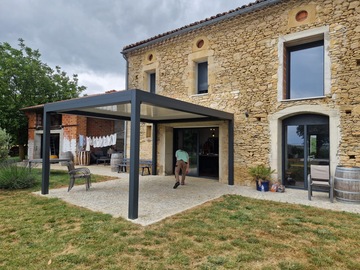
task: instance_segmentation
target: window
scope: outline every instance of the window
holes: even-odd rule
[[[192,52],[188,56],[188,61],[187,72],[189,76],[185,82],[188,92],[189,96],[195,97],[196,99],[198,95],[201,98],[203,94],[212,94],[212,82],[214,82],[216,74],[214,72],[214,57],[213,55],[214,51],[209,49],[209,42],[206,36],[201,36],[194,38],[192,46]]]
[[[324,96],[324,41],[322,40],[294,46],[286,47],[286,72],[284,72],[286,75],[286,99],[297,99]]]
[[[153,73],[149,73],[149,79],[148,77],[149,85],[149,89],[150,93],[155,93],[156,91],[156,74],[155,72]]]
[[[35,126],[38,127],[42,127],[43,125],[43,114],[41,113],[36,113],[36,121]]]
[[[62,125],[62,115],[60,114],[54,114],[56,115],[51,115],[51,121],[50,119],[51,125],[52,127],[59,128],[60,125]]]
[[[324,26],[293,33],[279,37],[278,50],[278,59],[279,63],[278,70],[278,101],[302,99],[322,98],[331,95],[331,65],[329,49],[330,38],[329,31],[329,26]]]
[[[197,93],[199,94],[208,93],[208,62],[197,63]]]
[[[50,120],[50,124],[52,128],[60,128],[60,127],[62,124],[62,115],[60,114],[53,114],[55,115],[51,115]],[[43,126],[43,114],[41,113],[36,113],[36,120],[35,124],[36,128],[42,128]]]

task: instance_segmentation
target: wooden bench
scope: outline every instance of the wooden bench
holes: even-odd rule
[[[111,159],[110,158],[106,156],[103,156],[101,157],[96,160],[96,163],[98,166],[99,162],[103,162],[105,167],[106,163],[107,164],[111,165],[110,164]]]
[[[150,167],[152,167],[152,160],[142,159],[140,159],[139,162],[139,166],[142,170],[141,175],[144,175],[144,170],[147,169],[148,171],[149,176],[150,174]],[[130,158],[123,158],[118,166],[118,173],[123,172],[127,172],[127,166],[130,166]]]

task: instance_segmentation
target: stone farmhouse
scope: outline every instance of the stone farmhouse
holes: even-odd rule
[[[156,173],[161,176],[174,174],[174,152],[182,145],[190,154],[191,176],[210,177],[222,183],[228,183],[229,157],[233,154],[233,178],[235,184],[253,185],[247,168],[259,164],[264,164],[274,169],[273,180],[279,181],[288,187],[307,189],[306,177],[311,164],[328,164],[333,174],[337,165],[360,166],[360,1],[347,0],[259,0],[249,4],[124,47],[122,53],[127,63],[127,89],[140,89],[157,95],[233,114],[233,143],[229,142],[230,126],[223,120],[193,121],[189,119],[174,122],[164,121],[158,124],[142,123],[140,130],[140,158],[150,158],[156,156]],[[92,124],[83,116],[74,116],[72,121],[63,114],[59,134],[71,141],[69,130],[76,120],[76,136],[81,133],[79,123],[89,131]],[[36,118],[33,114],[29,121],[29,153],[36,153],[36,135]],[[124,130],[128,130],[124,140],[125,155],[129,156],[131,152],[129,145],[132,139],[129,122],[125,122]],[[121,105],[108,112],[115,115],[117,108],[129,108]],[[153,107],[147,107],[147,115],[151,117]],[[89,96],[87,104],[95,104],[94,99]],[[120,98],[118,94],[104,94]],[[58,108],[56,104],[50,108]],[[43,194],[48,192],[45,187]]]
[[[329,164],[333,174],[337,165],[360,166],[360,15],[360,1],[350,0],[261,0],[124,47],[122,53],[127,61],[127,89],[138,89],[234,114],[234,184],[250,185],[251,178],[248,174],[248,168],[257,164],[264,164],[276,170],[272,180],[277,180],[289,187],[306,188],[306,179],[310,164]],[[165,123],[157,127],[158,174],[173,174],[174,154],[179,145],[183,145],[191,156],[191,175],[215,178],[226,184],[227,150],[227,125],[222,121],[195,122],[186,121],[179,123]],[[144,123],[141,142],[141,156],[151,156],[152,125]]]

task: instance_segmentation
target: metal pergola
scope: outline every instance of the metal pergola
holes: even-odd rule
[[[126,120],[131,122],[129,186],[129,196],[128,219],[138,219],[139,180],[140,122],[147,122],[153,124],[152,155],[153,165],[152,174],[156,175],[157,153],[157,125],[163,123],[173,123],[199,121],[197,122],[223,120],[228,122],[228,185],[234,185],[234,172],[233,168],[234,158],[233,148],[234,138],[234,119],[233,114],[197,105],[137,89],[122,91],[83,97],[74,99],[45,104],[44,107],[44,120],[43,159],[42,184],[41,194],[49,194],[50,160],[50,116],[55,113],[60,114],[71,114],[99,118],[115,120]]]

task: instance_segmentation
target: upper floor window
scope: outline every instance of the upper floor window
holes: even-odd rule
[[[62,115],[60,114],[52,114],[50,118],[50,124],[51,128],[60,128],[60,127],[62,124]],[[36,113],[36,119],[35,126],[38,128],[42,128],[43,126],[43,114],[41,113]]]
[[[36,113],[36,124],[35,122],[36,127],[42,127],[43,125],[43,114],[41,113]]]
[[[59,128],[62,124],[62,114],[53,114],[55,115],[51,115],[51,121],[50,119],[51,125],[51,126],[55,128]]]
[[[149,76],[148,80],[149,84],[149,89],[150,93],[156,93],[156,74],[155,72],[153,73],[149,73],[149,75],[147,76]]]
[[[286,99],[297,99],[313,97],[319,97],[324,96],[324,40],[320,40],[314,42],[293,46],[286,47],[286,77]]]
[[[197,93],[199,94],[208,93],[208,62],[197,63]]]
[[[329,30],[329,26],[324,26],[293,33],[279,37],[278,52],[278,59],[279,63],[278,68],[278,101],[304,99],[323,98],[331,94],[331,66],[329,48],[330,39]]]

